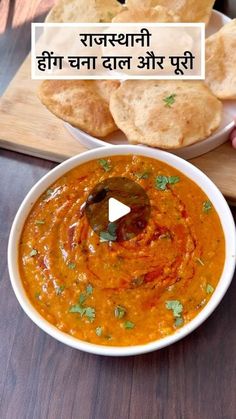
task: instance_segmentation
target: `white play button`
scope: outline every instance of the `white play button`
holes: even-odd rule
[[[131,208],[114,198],[109,198],[108,203],[108,214],[109,222],[113,222],[117,220],[130,213],[131,212]]]

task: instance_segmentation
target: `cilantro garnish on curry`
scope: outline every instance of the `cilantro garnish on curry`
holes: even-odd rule
[[[225,256],[225,239],[218,215],[209,199],[199,187],[182,173],[162,162],[152,159],[139,156],[115,156],[86,163],[72,170],[59,179],[41,196],[32,209],[25,223],[21,237],[19,252],[19,264],[23,284],[31,302],[44,318],[61,330],[79,339],[98,344],[120,346],[136,345],[150,342],[174,333],[196,316],[204,307],[214,292],[222,272]],[[99,183],[112,176],[127,177],[141,185],[147,194],[151,204],[151,212],[149,221],[146,227],[139,235],[122,242],[116,241],[117,226],[115,222],[109,224],[107,229],[98,235],[90,227],[83,209],[90,192]],[[168,107],[175,102],[175,94],[165,99]]]

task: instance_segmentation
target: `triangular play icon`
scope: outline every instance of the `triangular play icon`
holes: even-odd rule
[[[108,214],[109,222],[113,222],[121,218],[131,212],[131,211],[130,207],[126,205],[114,198],[109,198],[108,205]]]

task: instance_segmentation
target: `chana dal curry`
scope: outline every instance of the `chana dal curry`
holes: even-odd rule
[[[127,155],[91,161],[73,169],[55,182],[39,199],[32,209],[25,223],[20,241],[19,262],[22,280],[31,303],[44,318],[62,331],[84,341],[104,345],[125,346],[143,344],[156,340],[171,334],[194,318],[208,302],[214,292],[222,272],[225,258],[225,239],[218,215],[209,199],[199,187],[182,173],[162,162],[141,156]],[[146,192],[150,200],[151,212],[149,221],[145,229],[138,235],[126,241],[117,242],[110,237],[105,238],[98,235],[92,230],[82,209],[89,193],[97,183],[114,176],[123,176],[137,182]]]

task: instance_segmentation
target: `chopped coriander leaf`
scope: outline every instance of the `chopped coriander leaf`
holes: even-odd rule
[[[81,304],[81,305],[85,302],[86,298],[86,295],[83,293],[81,293],[79,297],[79,304]]]
[[[175,300],[168,300],[170,301],[166,301],[166,308],[173,311],[173,314],[175,318],[181,317],[181,314],[183,310],[183,305],[179,302],[181,301]]]
[[[99,163],[104,170],[104,171],[109,172],[111,169],[112,168],[108,161],[105,159],[101,159],[100,158]]]
[[[103,329],[102,327],[98,326],[95,330],[95,332],[97,336],[101,336],[102,335]]]
[[[201,258],[196,258],[196,262],[197,262],[202,266],[206,265],[205,264],[202,260]]]
[[[117,306],[116,306],[114,311],[115,317],[120,319],[123,318],[126,312],[126,309],[123,307],[119,305]]]
[[[149,172],[141,172],[139,173],[135,173],[135,176],[139,179],[147,179],[149,176]]]
[[[78,304],[76,304],[70,307],[69,312],[74,313],[79,313],[83,318],[84,314],[90,322],[93,322],[95,318],[95,309],[91,307],[84,307],[84,304],[86,300],[87,296],[87,294],[85,293],[81,293],[79,297],[79,299]]]
[[[38,253],[38,251],[37,250],[33,248],[30,253],[29,256],[32,257],[37,255]]]
[[[175,102],[175,100],[176,94],[172,94],[168,96],[163,99],[164,103],[165,101],[165,106],[167,107],[171,107]]]
[[[125,321],[123,325],[125,329],[132,329],[136,326],[135,325],[134,323],[130,321]]]
[[[111,235],[115,235],[116,233],[117,226],[115,222],[110,222],[108,225],[108,231]]]
[[[45,224],[45,221],[43,220],[36,220],[35,223],[35,225],[41,225]]]
[[[214,291],[214,287],[210,284],[208,283],[206,286],[206,290],[207,294],[212,294]]]
[[[61,295],[65,288],[65,285],[61,285],[63,286],[58,286],[56,289],[56,295]]]
[[[184,321],[182,317],[177,317],[176,319],[175,317],[175,322],[174,323],[176,327],[181,327],[183,325]]]
[[[76,264],[77,263],[72,262],[68,262],[67,267],[68,265],[68,268],[73,270],[74,268],[75,270]]]
[[[212,203],[208,200],[207,202],[206,200],[203,204],[203,212],[208,213],[212,208]]]
[[[100,234],[100,242],[102,242],[115,241],[117,237],[112,235],[108,232],[104,231],[101,231]]]
[[[93,322],[95,318],[95,309],[91,307],[86,307],[85,309],[85,313],[84,313],[90,322]]]
[[[40,298],[40,294],[41,296],[40,292],[36,292],[35,295],[35,297],[38,301]]]
[[[164,176],[157,176],[155,182],[155,187],[160,190],[165,190],[168,183],[168,177]]]
[[[161,190],[166,190],[166,188],[168,184],[173,184],[171,185],[178,183],[180,180],[181,179],[177,176],[168,176],[160,175],[156,177],[155,181],[155,185],[156,189]]]
[[[80,305],[82,304],[76,304],[72,306],[71,306],[69,310],[70,313],[78,313],[82,316],[81,317],[85,314],[86,309],[85,308]]]
[[[106,231],[101,231],[100,234],[100,242],[111,241],[116,241],[117,238],[116,231],[117,226],[115,222],[112,222],[108,224],[108,230]]]
[[[86,288],[86,293],[87,295],[91,295],[93,292],[93,286],[90,284],[88,284]]]
[[[179,182],[180,180],[181,179],[177,176],[169,176],[168,179],[168,183],[171,184],[175,184]]]

